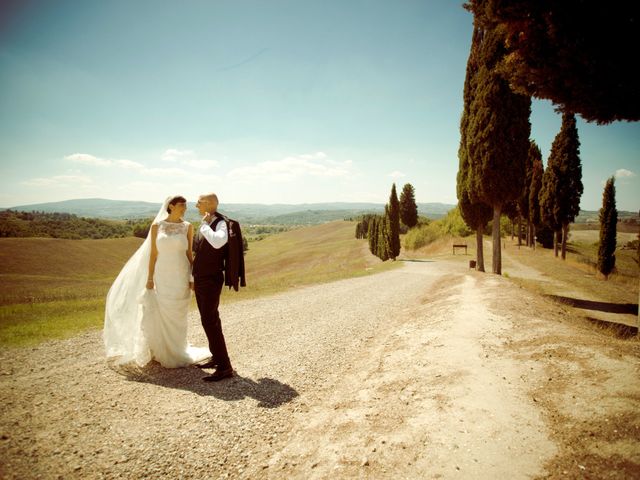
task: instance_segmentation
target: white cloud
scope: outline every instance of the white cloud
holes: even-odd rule
[[[56,175],[58,176],[46,177],[38,177],[23,181],[20,184],[31,187],[71,187],[81,185],[92,184],[92,179],[89,177],[81,175]]]
[[[214,168],[219,166],[219,162],[214,160],[200,159],[189,159],[184,161],[183,159],[182,164],[193,168],[205,170],[205,169]]]
[[[228,174],[229,178],[236,181],[246,181],[259,180],[263,182],[289,182],[304,177],[318,177],[331,178],[346,177],[351,174],[352,161],[339,162],[327,159],[326,154],[319,152],[317,153],[286,157],[276,161],[267,161],[231,170]]]
[[[406,176],[403,172],[397,171],[392,171],[388,176],[395,179],[398,179]]]
[[[614,176],[617,178],[634,177],[637,175],[635,173],[629,170],[625,169],[619,169],[615,172]]]
[[[148,175],[158,177],[183,177],[189,174],[184,170],[179,168],[145,168],[140,172],[144,175]]]
[[[77,153],[63,157],[67,160],[88,165],[101,166],[108,166],[112,163],[110,160],[99,158],[89,154],[80,153]]]
[[[141,164],[137,162],[125,159],[115,160],[115,164],[118,166],[128,170],[140,170],[144,168],[144,165]]]
[[[217,167],[219,166],[219,161],[214,160],[199,158],[196,152],[192,150],[182,150],[170,148],[166,150],[161,156],[162,161],[179,163],[182,165],[200,170],[204,170]]]
[[[194,152],[191,150],[186,150],[172,149],[173,148],[165,150],[161,157],[162,161],[175,161],[180,160],[186,158],[190,158],[194,156]]]

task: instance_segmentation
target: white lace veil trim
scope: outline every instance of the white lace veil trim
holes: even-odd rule
[[[149,350],[141,328],[142,311],[138,299],[146,287],[151,247],[151,228],[144,242],[130,258],[122,269],[108,292],[106,299],[103,337],[107,358],[117,357],[117,364],[127,363],[134,361],[140,364],[144,364]],[[170,201],[175,196],[170,196],[164,201],[152,224],[158,223],[168,217],[167,209]]]

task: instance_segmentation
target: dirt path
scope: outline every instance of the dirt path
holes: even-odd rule
[[[371,276],[305,288],[275,296],[225,306],[221,313],[237,378],[217,384],[201,382],[202,372],[195,368],[165,370],[154,364],[142,370],[114,371],[104,363],[99,332],[36,347],[0,353],[0,478],[435,478],[530,478],[538,476],[556,478],[634,478],[640,471],[640,348],[637,340],[618,340],[567,318],[566,310],[516,287],[506,279],[469,271],[459,264],[440,262],[406,262],[403,268]],[[193,316],[192,342],[203,345],[205,339]]]

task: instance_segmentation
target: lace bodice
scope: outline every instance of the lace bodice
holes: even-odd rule
[[[181,234],[186,235],[189,227],[189,222],[183,221],[179,223],[169,222],[164,220],[159,222],[159,233],[162,233],[168,236],[172,235]]]
[[[178,253],[180,261],[187,261],[183,253],[187,250],[188,244],[187,231],[188,233],[189,223],[184,221],[180,223],[161,221],[158,225],[158,232],[156,241],[156,245],[160,256],[159,261],[164,262],[172,261],[166,255],[173,253]]]

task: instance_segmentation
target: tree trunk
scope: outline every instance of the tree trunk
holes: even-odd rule
[[[554,256],[558,258],[559,250],[559,245],[561,242],[561,234],[562,234],[561,230],[556,230],[554,236]]]
[[[513,220],[511,220],[512,223],[511,228],[512,226],[511,233],[511,241],[513,241],[515,232],[515,221]]]
[[[477,255],[476,269],[481,272],[485,272],[484,262],[483,247],[483,238],[482,229],[478,228],[476,231]]]
[[[502,205],[494,206],[493,219],[493,228],[492,232],[493,248],[492,252],[493,254],[492,262],[493,272],[495,274],[501,275],[501,248],[500,227],[500,223],[501,209]]]
[[[522,224],[522,218],[519,214],[518,219],[518,247],[520,247],[522,243],[521,240],[522,235],[521,234],[522,228],[521,230]]]
[[[532,222],[531,227],[531,243],[533,247],[534,251],[536,248],[536,229],[534,224]]]
[[[569,225],[568,223],[564,223],[562,227],[562,239],[561,256],[562,260],[566,260],[566,248],[567,240]]]

